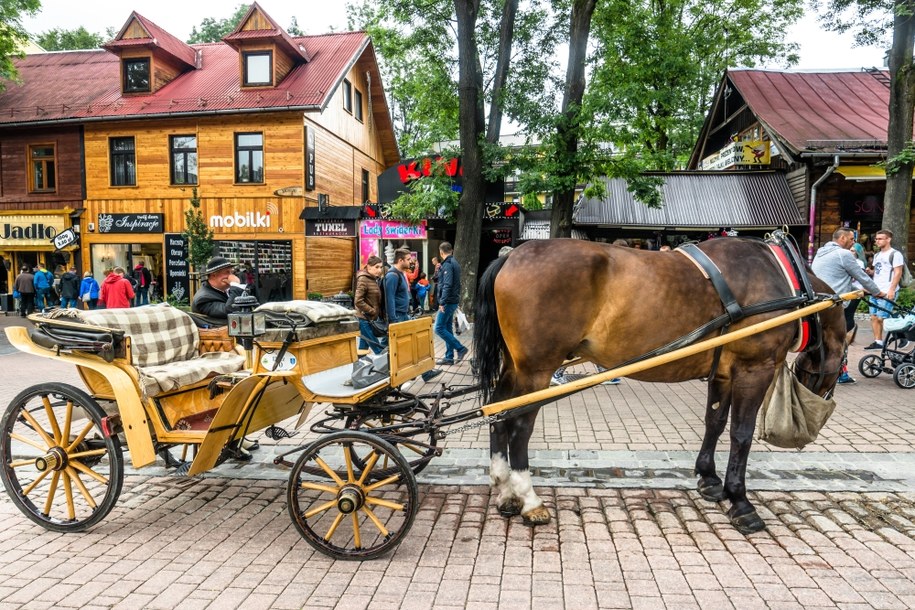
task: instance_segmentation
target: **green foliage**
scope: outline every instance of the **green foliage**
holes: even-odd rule
[[[196,26],[193,27],[187,43],[195,43],[218,42],[225,36],[233,31],[248,11],[251,6],[247,4],[239,4],[233,15],[227,18],[220,19],[208,18],[203,19],[198,30]]]
[[[416,222],[433,217],[441,217],[451,221],[455,219],[460,195],[452,189],[452,179],[446,175],[439,165],[437,170],[433,171],[432,175],[412,181],[408,187],[408,191],[390,203],[390,215],[395,218]]]
[[[915,165],[915,142],[909,141],[903,149],[897,154],[883,162],[877,163],[876,165],[884,167],[885,171],[888,176],[892,176],[896,174],[905,166],[910,166]]]
[[[294,15],[289,26],[286,30],[289,35],[293,36],[304,36],[304,32],[300,29],[297,20],[297,19]]]
[[[850,32],[854,37],[856,46],[877,46],[884,49],[890,47],[890,35],[893,30],[893,22],[894,6],[898,5],[903,11],[908,4],[910,10],[912,2],[892,0],[811,0],[811,6],[819,15],[819,22],[827,30],[842,33]]]
[[[190,304],[187,298],[178,299],[170,294],[165,297],[165,302],[172,306],[186,311],[190,311]]]
[[[51,51],[93,49],[100,47],[106,40],[102,35],[89,32],[85,27],[81,26],[72,30],[61,28],[55,28],[42,33],[37,37],[36,42],[46,50]]]
[[[185,231],[181,233],[187,243],[188,251],[188,258],[192,271],[197,271],[205,267],[206,262],[213,254],[215,246],[213,239],[214,233],[208,226],[202,214],[200,207],[200,200],[196,189],[194,187],[190,201],[190,208],[185,211]]]
[[[18,72],[13,63],[13,59],[22,56],[20,46],[28,41],[28,34],[22,26],[21,19],[23,15],[33,15],[40,7],[40,0],[0,0],[0,92],[6,88],[6,81],[18,82]]]
[[[906,288],[902,288],[898,291],[894,300],[900,306],[910,310],[915,308],[915,290],[911,286]]]
[[[322,301],[323,299],[323,294],[318,292],[308,292],[307,295],[307,300],[318,301]]]

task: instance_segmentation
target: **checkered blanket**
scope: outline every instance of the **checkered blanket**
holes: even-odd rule
[[[278,314],[287,313],[303,315],[309,319],[315,324],[352,319],[354,315],[354,311],[337,304],[317,301],[297,300],[267,303],[258,307],[255,311],[263,311]]]
[[[209,353],[198,357],[199,337],[196,326],[188,314],[167,304],[159,304],[127,309],[110,309],[83,311],[81,316],[86,323],[98,326],[120,329],[131,339],[131,362],[138,370],[144,394],[152,396],[203,380],[210,376],[238,371],[244,366],[244,357],[234,352]]]

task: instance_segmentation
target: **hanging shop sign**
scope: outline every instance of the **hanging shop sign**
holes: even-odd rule
[[[182,234],[167,233],[164,235],[165,251],[164,261],[165,265],[165,281],[167,294],[179,301],[185,300],[191,302],[189,278],[190,274],[187,243]]]
[[[57,234],[51,241],[54,246],[56,251],[60,251],[69,246],[76,244],[79,240],[79,235],[71,228],[69,228]]]
[[[720,150],[704,159],[700,165],[700,169],[708,171],[728,169],[737,166],[752,166],[769,165],[771,161],[770,141],[754,140],[749,141],[731,142]]]
[[[392,240],[427,239],[427,234],[426,221],[422,221],[417,224],[412,224],[404,221],[384,220],[365,220],[360,223],[360,228],[359,237],[362,239],[379,239]]]
[[[306,220],[305,227],[305,233],[306,237],[353,237],[356,235],[355,220]]]
[[[164,214],[110,214],[100,213],[98,216],[98,233],[164,233]]]
[[[312,127],[306,126],[305,130],[306,138],[305,147],[306,147],[305,180],[305,189],[312,192],[315,188],[315,183],[316,179],[315,174],[316,167],[315,158],[315,139],[316,141],[315,131]]]
[[[24,215],[0,215],[0,246],[33,246],[39,249],[48,249],[50,240],[66,229],[68,222],[68,215]]]

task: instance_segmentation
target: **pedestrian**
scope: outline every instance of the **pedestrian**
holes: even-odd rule
[[[375,336],[371,327],[370,322],[379,318],[382,314],[381,291],[378,282],[383,272],[383,263],[380,257],[372,255],[368,258],[366,266],[357,273],[354,300],[355,314],[359,322],[361,338],[375,354],[381,353],[384,348],[381,338]]]
[[[469,350],[459,342],[452,332],[452,322],[459,305],[461,290],[461,271],[460,266],[453,255],[453,246],[448,242],[442,242],[439,247],[439,254],[442,262],[439,272],[439,307],[435,322],[435,332],[445,343],[445,355],[435,363],[441,365],[452,365],[460,361],[465,357]]]
[[[111,309],[120,308],[130,308],[132,300],[135,296],[132,286],[125,276],[127,271],[122,267],[116,266],[113,270],[104,280],[100,291],[99,302],[104,303],[105,308]]]
[[[80,285],[80,291],[81,299],[89,310],[96,310],[100,292],[100,287],[98,283],[94,278],[90,270],[84,273],[83,279]]]
[[[875,239],[878,250],[873,259],[873,281],[885,294],[885,298],[878,299],[870,308],[871,320],[874,337],[874,342],[864,349],[868,350],[883,350],[883,320],[890,317],[893,306],[887,301],[894,301],[903,271],[904,259],[901,253],[892,247],[893,233],[887,229],[882,229],[876,232]],[[897,347],[902,347],[906,344],[901,341]]]
[[[54,276],[40,262],[33,274],[34,278],[35,295],[35,307],[42,312],[53,306],[50,297],[51,291],[53,288]]]
[[[401,248],[394,251],[394,264],[385,274],[383,282],[385,303],[384,308],[390,324],[409,320],[410,294],[406,272],[409,271],[412,254],[407,248]],[[433,369],[422,374],[422,379],[427,382],[443,373],[440,369]]]
[[[429,294],[430,305],[430,310],[434,311],[438,309],[438,289],[439,283],[438,281],[441,262],[438,257],[434,257],[431,259],[433,271],[431,279],[432,283],[432,287]]]
[[[843,294],[852,290],[852,284],[855,279],[870,293],[880,298],[885,297],[885,293],[879,289],[878,285],[868,276],[858,263],[852,251],[854,240],[853,230],[846,228],[840,228],[833,232],[832,240],[820,248],[815,255],[811,268],[814,274],[829,285],[838,294]],[[849,333],[855,329],[854,313],[856,308],[847,301],[842,304],[845,308],[846,331]],[[844,384],[852,384],[857,381],[847,373],[847,346],[846,355],[843,359],[842,370],[837,383]]]
[[[71,266],[68,271],[62,274],[60,281],[60,304],[61,308],[78,308],[78,303],[80,296],[80,287],[81,281],[75,266]]]
[[[235,311],[234,300],[246,292],[245,286],[240,283],[240,279],[233,271],[233,263],[221,256],[217,256],[210,259],[207,263],[203,274],[206,280],[195,294],[192,303],[192,312],[204,316],[214,327],[227,326],[227,315]]]
[[[20,316],[24,317],[32,313],[35,307],[35,297],[34,276],[28,265],[21,265],[20,273],[16,278],[14,282],[14,292],[19,292],[19,310]]]
[[[145,261],[140,260],[135,267],[132,274],[133,278],[136,282],[136,305],[139,306],[149,304],[149,292],[152,281],[152,274],[146,266]]]

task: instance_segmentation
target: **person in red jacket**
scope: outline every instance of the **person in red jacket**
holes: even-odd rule
[[[104,303],[104,307],[109,309],[118,308],[129,308],[133,299],[135,294],[130,282],[124,277],[126,272],[123,267],[115,267],[112,273],[107,276],[103,282],[99,298],[99,304]]]

